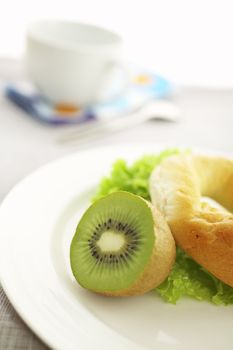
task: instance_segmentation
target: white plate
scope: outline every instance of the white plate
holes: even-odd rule
[[[110,167],[116,158],[121,157],[131,161],[143,154],[156,152],[162,148],[142,145],[127,147],[125,145],[115,148],[93,150],[75,154],[42,167],[20,183],[12,190],[3,203],[0,210],[0,276],[3,287],[10,300],[20,315],[33,331],[52,348],[69,350],[74,349],[85,350],[94,349],[144,349],[171,350],[190,349],[233,350],[232,315],[233,307],[217,307],[204,302],[197,302],[187,299],[181,301],[175,306],[166,303],[153,292],[140,297],[120,299],[102,297],[88,292],[79,287],[72,276],[69,264],[69,245],[79,217],[88,205],[96,185],[101,177],[109,172]]]

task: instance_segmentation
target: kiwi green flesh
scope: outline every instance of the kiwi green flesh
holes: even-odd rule
[[[97,201],[89,207],[82,217],[78,225],[71,244],[70,255],[72,271],[77,281],[85,288],[98,292],[109,292],[119,291],[130,288],[141,276],[152,255],[155,239],[153,218],[151,210],[147,204],[142,198],[127,192],[115,192]]]

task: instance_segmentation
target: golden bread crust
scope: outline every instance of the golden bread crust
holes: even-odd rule
[[[177,243],[192,257],[199,263],[214,275],[227,284],[233,287],[233,215],[221,208],[218,209],[207,203],[203,202],[202,196],[209,197],[217,201],[227,209],[233,212],[233,161],[225,158],[199,155],[191,155],[183,154],[168,158],[161,163],[154,171],[151,176],[150,183],[150,191],[152,199],[152,203],[163,213],[168,223],[172,233]]]

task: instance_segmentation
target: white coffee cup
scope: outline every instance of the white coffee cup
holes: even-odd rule
[[[127,76],[122,59],[122,39],[118,34],[102,28],[91,25],[71,22],[61,21],[45,20],[35,22],[30,25],[27,34],[27,41],[26,60],[28,72],[31,79],[44,96],[54,103],[58,104],[62,103],[69,104],[76,106],[85,106],[104,99],[112,98],[111,94],[119,94],[127,86]],[[116,77],[116,71],[121,72],[121,83],[117,84],[111,93],[111,87]]]

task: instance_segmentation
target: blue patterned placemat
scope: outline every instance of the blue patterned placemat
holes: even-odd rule
[[[54,124],[67,124],[82,123],[93,118],[106,118],[115,116],[132,111],[143,104],[152,99],[169,97],[172,91],[172,86],[170,82],[164,78],[149,71],[142,69],[136,68],[131,70],[129,86],[125,92],[117,97],[106,102],[93,105],[86,108],[79,109],[79,108],[62,104],[60,105],[54,105],[49,102],[28,82],[21,82],[7,85],[5,89],[5,93],[8,99],[36,119],[43,122]]]

